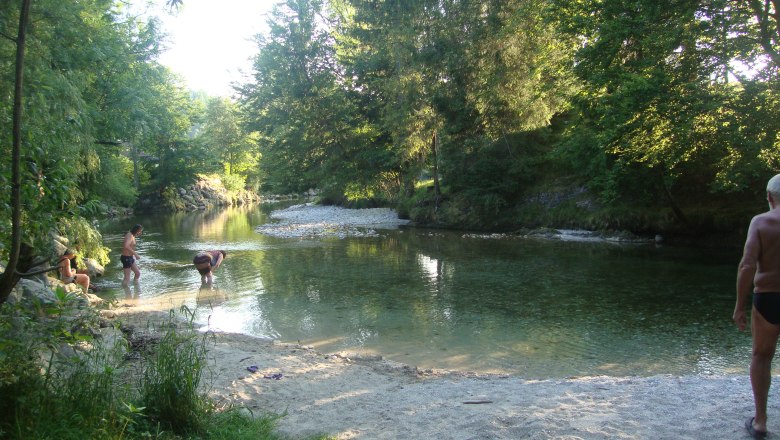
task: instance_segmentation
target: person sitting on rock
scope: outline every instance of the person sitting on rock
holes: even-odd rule
[[[226,252],[223,250],[213,250],[211,251],[206,251],[200,252],[193,258],[193,263],[200,274],[202,283],[211,283],[213,280],[212,275],[213,271],[219,267],[226,256]]]
[[[58,269],[60,273],[60,277],[61,281],[67,284],[70,283],[75,283],[79,285],[83,288],[84,293],[88,293],[90,286],[90,279],[88,275],[83,273],[77,273],[75,267],[75,251],[69,248],[64,251],[58,262]]]

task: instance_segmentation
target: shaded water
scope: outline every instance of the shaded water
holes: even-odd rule
[[[272,238],[255,233],[254,227],[270,222],[264,208],[253,207],[194,213],[148,216],[101,224],[106,244],[114,251],[102,284],[119,296],[143,303],[157,298],[198,308],[197,321],[213,328],[311,345],[323,352],[379,353],[389,359],[422,367],[510,373],[533,379],[585,375],[722,374],[745,373],[749,355],[749,334],[737,332],[731,321],[738,253],[646,244],[587,243],[515,238],[469,238],[458,232],[423,230],[378,230],[380,237],[301,239]],[[118,285],[123,273],[118,258],[124,232],[136,222],[144,224],[144,233],[138,240],[142,276],[139,284],[124,290]],[[203,286],[190,261],[198,250],[225,249],[229,256],[215,275],[214,286]]]

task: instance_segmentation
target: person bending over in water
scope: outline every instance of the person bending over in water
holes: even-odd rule
[[[194,258],[193,262],[201,277],[201,281],[204,283],[210,283],[213,281],[212,274],[221,264],[226,256],[226,252],[223,250],[214,250],[210,251],[199,252]]]
[[[75,283],[81,286],[84,292],[87,293],[90,287],[90,279],[87,274],[77,273],[75,267],[71,265],[71,261],[76,258],[74,249],[66,249],[58,262],[58,269],[60,273],[60,278],[63,283]]]
[[[131,270],[134,274],[134,281],[137,281],[140,276],[140,271],[136,263],[136,260],[141,260],[136,252],[136,238],[142,234],[143,228],[140,224],[136,224],[125,234],[122,252],[120,258],[123,267],[124,275],[122,285],[124,286],[128,285]]]

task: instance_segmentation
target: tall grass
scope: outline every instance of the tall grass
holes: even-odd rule
[[[142,379],[139,386],[140,394],[139,404],[146,408],[146,414],[149,419],[158,423],[165,428],[180,434],[200,434],[204,431],[203,422],[214,410],[213,404],[200,392],[201,378],[206,368],[208,334],[201,335],[191,329],[193,314],[185,307],[181,311],[187,315],[189,326],[183,331],[177,326],[173,312],[165,326],[167,330],[159,342],[157,348],[147,360]]]
[[[72,297],[60,290],[55,304],[26,307],[4,305],[0,307],[0,439],[99,439],[148,439],[173,440],[186,438],[201,439],[257,439],[275,440],[281,438],[273,432],[274,418],[254,418],[236,408],[219,412],[201,389],[207,366],[208,336],[193,332],[191,322],[180,329],[174,314],[164,326],[160,342],[151,348],[142,363],[143,368],[135,387],[120,380],[127,374],[123,346],[105,347],[91,336],[98,316],[92,308],[77,310]]]
[[[89,347],[94,340],[89,332],[96,320],[96,314],[90,308],[77,313],[74,295],[58,290],[55,303],[45,305],[38,303],[28,308],[4,306],[0,311],[0,397],[0,438],[39,438],[84,439],[84,429],[95,432],[94,438],[109,438],[102,434],[110,431],[121,423],[122,413],[116,405],[120,398],[114,385],[114,377],[121,358],[113,347],[108,349],[75,350],[71,347]]]

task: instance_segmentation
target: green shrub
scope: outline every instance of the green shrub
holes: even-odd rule
[[[140,393],[139,406],[146,407],[146,414],[150,421],[179,434],[200,433],[204,431],[203,421],[215,410],[209,400],[199,389],[203,373],[206,367],[207,344],[209,335],[200,335],[192,329],[192,325],[187,329],[179,330],[175,322],[175,316],[172,312],[166,331],[156,349],[145,361],[144,373],[139,387]],[[188,313],[187,308],[181,308],[183,312]]]
[[[180,196],[175,186],[170,185],[164,188],[161,194],[162,196],[164,206],[173,211],[185,210],[185,205],[184,201]]]
[[[158,345],[153,346],[144,362],[137,389],[120,383],[125,376],[122,346],[109,347],[97,343],[89,329],[97,328],[98,315],[93,308],[79,309],[74,295],[59,289],[53,304],[24,308],[7,304],[0,306],[0,397],[0,438],[12,440],[61,439],[84,440],[154,439],[161,440],[196,439],[209,440],[278,440],[280,436],[274,433],[275,417],[254,417],[245,410],[236,407],[216,412],[213,402],[199,391],[206,367],[206,357],[209,338],[194,331],[191,320],[180,330],[173,315],[162,325],[163,333]]]
[[[121,156],[115,156],[107,155],[100,160],[100,175],[90,182],[89,192],[108,204],[128,207],[133,205],[137,198],[137,192],[133,183],[132,176],[132,163],[128,158]]]
[[[245,189],[246,182],[246,178],[243,176],[235,174],[225,175],[219,176],[224,186],[228,191],[233,193],[238,192]]]
[[[93,347],[94,340],[88,330],[96,322],[97,314],[91,308],[74,315],[76,308],[75,296],[59,289],[56,294],[57,302],[26,309],[5,304],[0,310],[0,395],[5,396],[0,401],[0,438],[19,439],[55,438],[60,439],[109,438],[108,432],[116,431],[122,424],[122,412],[117,404],[121,395],[114,383],[120,359],[113,347]],[[62,347],[77,347],[74,351]]]
[[[104,265],[108,264],[110,260],[109,255],[110,249],[104,246],[102,236],[92,224],[84,218],[78,217],[72,218],[65,218],[59,221],[59,233],[66,236],[77,249],[79,256],[96,260],[99,264]]]

